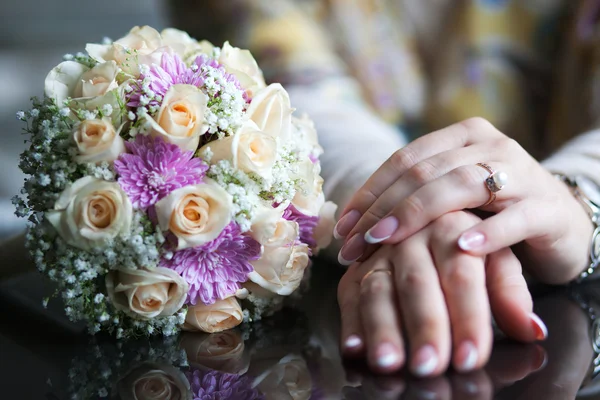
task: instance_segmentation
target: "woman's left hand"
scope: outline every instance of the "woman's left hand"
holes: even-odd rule
[[[484,119],[473,118],[421,137],[392,155],[355,194],[343,212],[336,228],[336,237],[347,237],[340,254],[340,262],[347,265],[358,259],[365,259],[374,250],[367,245],[379,243],[390,244],[398,243],[417,232],[439,217],[451,211],[476,208],[496,214],[464,232],[457,243],[462,249],[474,255],[487,255],[525,240],[526,255],[537,278],[547,283],[565,283],[575,278],[585,267],[593,228],[589,217],[565,184],[545,169],[516,142],[500,132]],[[491,198],[485,181],[491,174],[477,163],[486,163],[506,179],[504,188],[496,193],[496,201],[484,206]]]

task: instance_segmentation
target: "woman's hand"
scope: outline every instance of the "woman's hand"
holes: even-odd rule
[[[538,278],[547,283],[562,283],[572,280],[585,268],[593,226],[584,209],[572,195],[566,185],[546,170],[517,143],[500,132],[484,119],[473,118],[419,138],[390,157],[357,192],[346,207],[336,227],[336,237],[346,237],[346,242],[340,253],[340,262],[347,265],[356,260],[366,258],[375,248],[368,248],[368,243],[396,244],[412,235],[437,218],[451,211],[479,208],[496,214],[464,232],[458,241],[460,247],[469,254],[482,256],[524,241],[526,254]],[[483,181],[491,174],[476,163],[486,163],[495,170],[506,173],[508,181],[491,204],[482,207],[490,198],[490,193]]]
[[[387,373],[395,371],[408,363],[412,372],[419,376],[432,376],[444,372],[452,359],[452,363],[457,370],[465,372],[482,366],[489,357],[492,340],[490,308],[500,328],[510,337],[527,342],[546,338],[545,326],[532,311],[532,301],[518,261],[509,249],[503,249],[484,258],[461,252],[456,243],[461,232],[477,224],[481,220],[470,213],[460,211],[446,214],[399,244],[382,246],[365,262],[353,264],[342,278],[338,288],[338,298],[342,321],[342,351],[347,356],[357,356],[365,353],[370,366],[376,371]],[[406,334],[408,345],[403,342],[403,330]]]

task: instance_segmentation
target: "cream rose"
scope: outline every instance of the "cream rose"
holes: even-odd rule
[[[247,111],[247,116],[254,121],[260,130],[274,138],[280,138],[281,142],[286,143],[291,140],[292,118],[292,114],[294,110],[291,106],[289,96],[283,87],[279,84],[275,83],[257,92],[254,97]]]
[[[336,213],[338,207],[335,203],[328,201],[324,203],[319,212],[319,221],[313,232],[313,237],[316,242],[317,251],[328,247],[331,243],[333,236],[333,230],[336,223],[335,213]]]
[[[284,357],[275,365],[258,375],[256,371],[251,371],[258,376],[255,380],[255,385],[264,396],[269,399],[279,399],[306,400],[310,399],[313,385],[309,369],[304,359],[300,355],[291,354]]]
[[[321,208],[325,201],[323,191],[323,178],[319,175],[320,171],[320,163],[314,163],[307,159],[298,164],[297,172],[291,177],[298,180],[296,193],[291,203],[302,213],[309,216],[318,216]]]
[[[199,42],[189,36],[186,32],[172,28],[165,28],[161,33],[162,41],[163,45],[168,46],[176,50],[178,54],[186,63],[191,64],[197,56],[204,54],[208,55],[212,54],[214,47],[211,43],[205,40]]]
[[[208,305],[200,303],[194,306],[189,306],[185,322],[182,329],[189,331],[200,331],[208,333],[215,333],[230,329],[240,325],[243,319],[242,309],[238,301],[234,296],[223,300],[218,300],[213,304]]]
[[[251,262],[255,270],[248,275],[249,280],[266,289],[280,295],[289,295],[295,291],[299,286],[304,275],[305,270],[309,264],[309,250],[308,246],[304,244],[289,246],[275,247],[265,246],[261,259]]]
[[[75,157],[75,161],[79,163],[99,163],[104,161],[111,162],[117,159],[119,155],[126,151],[124,140],[120,137],[119,133],[114,127],[111,120],[105,117],[99,120],[84,120],[78,125],[73,134],[73,137],[78,149],[79,154]]]
[[[117,383],[119,398],[123,400],[187,400],[192,398],[190,386],[189,382],[182,371],[170,365],[162,365],[151,362],[143,364],[132,371]]]
[[[117,76],[120,70],[114,61],[110,61],[99,64],[91,69],[83,65],[73,61],[65,61],[50,71],[45,80],[45,93],[47,97],[52,98],[60,105],[69,97],[78,101],[83,101],[105,95],[118,87]]]
[[[246,91],[251,99],[256,92],[266,86],[262,72],[250,51],[231,46],[228,42],[224,42],[218,62],[225,66],[226,70],[237,78],[242,86]]]
[[[200,334],[196,332],[190,333],[184,333],[181,338],[180,347],[185,350],[187,355],[190,366],[198,368],[208,368],[233,374],[237,374],[241,375],[247,372],[250,360],[248,352],[245,351],[244,341],[240,333],[236,329],[227,331],[210,334]]]
[[[179,311],[185,302],[188,290],[188,284],[178,273],[170,269],[160,267],[149,270],[141,269],[121,269],[109,272],[105,279],[107,293],[114,307],[135,318],[142,319],[150,319],[162,316],[170,316]]]
[[[85,250],[104,245],[106,241],[114,238],[118,235],[129,231],[133,214],[132,204],[117,182],[108,182],[88,176],[76,181],[61,194],[56,203],[53,211],[49,211],[45,214],[48,220],[54,227],[65,242],[75,247]]]
[[[159,136],[169,143],[174,144],[185,150],[196,151],[200,140],[200,136],[208,130],[208,126],[205,121],[205,114],[207,107],[207,96],[199,89],[192,85],[178,84],[172,86],[166,93],[155,121],[149,114],[144,115],[152,128],[152,136]]]
[[[305,113],[300,118],[292,117],[292,123],[296,130],[296,134],[293,136],[296,141],[302,148],[306,148],[308,152],[313,159],[316,159],[325,152],[318,142],[318,136],[313,122]]]
[[[171,231],[178,239],[177,250],[199,246],[215,239],[231,221],[232,197],[220,186],[213,180],[206,178],[202,184],[192,185],[176,190],[156,203],[155,207],[158,219],[159,225],[163,231]]]
[[[211,161],[212,165],[221,160],[227,160],[231,162],[233,167],[241,170],[247,173],[253,173],[263,178],[268,179],[272,178],[272,170],[275,163],[277,152],[277,144],[275,139],[259,130],[255,123],[249,120],[232,136],[227,137],[211,142],[200,149],[202,153],[208,146],[212,154]]]
[[[250,236],[264,246],[278,247],[293,244],[299,236],[299,227],[296,222],[286,220],[282,217],[285,209],[285,205],[275,208],[268,206],[262,205],[257,208],[256,215],[250,229]]]

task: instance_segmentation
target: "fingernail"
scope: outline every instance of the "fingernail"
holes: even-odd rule
[[[381,220],[372,227],[365,235],[365,239],[367,243],[375,244],[383,241],[391,237],[394,232],[398,229],[399,225],[397,218],[393,216],[389,216]]]
[[[356,234],[343,246],[338,255],[338,262],[345,266],[349,266],[361,257],[365,250],[366,244],[362,235],[360,234]]]
[[[351,335],[345,340],[344,344],[344,348],[348,350],[353,350],[361,346],[363,342],[362,341],[360,337],[356,335]]]
[[[458,245],[461,249],[466,251],[475,249],[482,246],[485,242],[485,237],[482,233],[476,232],[467,232],[460,236],[458,240]]]
[[[536,372],[542,369],[547,365],[548,361],[547,354],[545,350],[540,346],[535,346],[537,347],[536,352],[536,356],[533,363],[532,364],[532,372]]]
[[[469,341],[465,341],[457,349],[455,357],[456,363],[455,367],[457,371],[462,372],[467,372],[472,371],[475,367],[477,362],[478,356],[477,348],[473,342]]]
[[[398,366],[400,362],[400,356],[396,348],[392,344],[388,343],[384,343],[379,346],[377,353],[377,365],[381,368],[389,368],[394,366]]]
[[[412,361],[412,369],[414,374],[419,377],[424,377],[432,374],[435,370],[438,364],[438,358],[434,348],[430,345],[426,345],[421,348],[415,355]]]
[[[530,318],[535,335],[536,340],[544,340],[546,339],[548,335],[548,331],[546,326],[542,320],[536,314],[532,313],[531,312],[530,317]]]
[[[355,210],[351,210],[343,216],[340,219],[337,223],[334,228],[333,234],[336,240],[340,240],[344,238],[349,234],[353,227],[357,224],[361,217],[360,211]]]

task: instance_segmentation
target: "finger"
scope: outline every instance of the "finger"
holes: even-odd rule
[[[509,248],[505,248],[489,255],[487,262],[486,275],[486,282],[490,305],[498,327],[510,338],[526,342],[544,339],[547,331],[544,325],[540,325],[541,320],[533,312],[533,302],[519,261]]]
[[[355,209],[362,215],[379,196],[403,174],[419,162],[438,154],[450,150],[465,147],[471,144],[481,142],[487,139],[495,137],[499,138],[504,136],[488,122],[480,118],[472,118],[424,136],[417,139],[408,145],[394,153],[366,182],[351,199],[341,214],[340,220],[348,213]],[[350,231],[351,227],[346,228],[344,224],[339,224],[336,230],[338,237],[345,237]]]
[[[396,286],[400,307],[410,346],[410,352],[411,356],[410,369],[415,375],[422,377],[440,374],[446,369],[450,356],[450,330],[448,316],[437,274],[427,244],[428,238],[426,234],[420,234],[410,238],[404,242],[394,247],[393,261]]]
[[[396,204],[388,215],[366,232],[365,239],[370,243],[396,243],[417,232],[427,225],[441,216],[450,212],[465,209],[478,208],[487,202],[490,198],[490,193],[485,185],[485,181],[489,174],[486,170],[476,165],[465,165],[457,168],[423,186],[407,197]],[[526,193],[526,188],[522,189],[519,184],[509,185],[497,194],[497,199],[490,206],[496,211],[501,209],[521,199]]]
[[[367,359],[371,367],[377,372],[388,373],[396,371],[403,366],[405,359],[404,345],[402,338],[394,288],[391,274],[379,271],[366,275],[367,271],[376,270],[390,271],[389,256],[386,249],[382,249],[370,258],[363,266],[365,273],[360,283],[359,306],[362,328],[366,338]]]
[[[362,354],[365,348],[364,336],[360,319],[359,310],[359,294],[360,288],[357,280],[354,276],[359,265],[354,263],[348,270],[341,279],[338,288],[338,302],[340,310],[341,320],[341,351],[343,356],[348,357],[356,357]]]
[[[488,400],[493,398],[494,390],[493,384],[490,378],[484,370],[479,370],[466,374],[452,374],[450,380],[453,392],[453,399],[470,400]]]
[[[469,372],[484,365],[490,354],[492,341],[491,318],[485,280],[485,265],[483,259],[462,252],[457,248],[453,239],[463,228],[474,223],[475,218],[463,212],[444,215],[433,223],[432,228],[434,232],[430,246],[447,306],[452,328],[453,354],[453,367],[460,372]]]
[[[421,380],[415,380],[411,381],[405,395],[404,394],[403,399],[412,400],[427,400],[431,399],[442,400],[452,400],[452,389],[449,381],[446,376],[440,376],[431,379]]]
[[[503,387],[523,379],[532,373],[541,370],[547,363],[547,357],[546,352],[541,346],[532,344],[522,344],[512,342],[508,343],[498,343],[495,348],[485,369],[494,383],[495,387]]]

